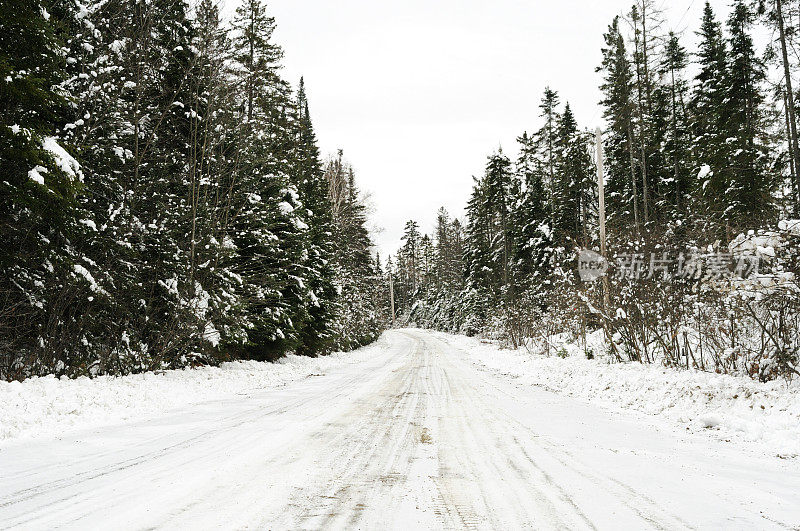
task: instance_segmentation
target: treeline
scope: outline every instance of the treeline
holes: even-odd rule
[[[549,353],[552,335],[566,333],[584,339],[587,329],[604,329],[610,358],[747,374],[764,380],[797,374],[800,321],[796,225],[777,220],[798,215],[798,153],[792,76],[798,71],[796,27],[800,2],[787,0],[753,3],[736,0],[724,25],[706,2],[698,32],[698,49],[688,52],[651,0],[637,0],[627,14],[614,18],[605,34],[601,72],[605,129],[602,134],[606,178],[605,199],[610,269],[607,282],[581,283],[576,259],[580,248],[600,251],[595,133],[581,128],[568,103],[562,104],[556,91],[547,88],[540,102],[541,124],[533,133],[522,133],[517,140],[518,155],[513,160],[501,151],[490,154],[483,176],[476,178],[464,228],[441,213],[433,236],[420,236],[416,223],[407,224],[403,245],[391,266],[398,292],[399,313],[416,324],[465,333],[501,336],[514,346],[524,345]],[[659,275],[648,274],[646,268],[664,254],[720,262],[733,271],[746,251],[762,261],[762,273],[746,280],[737,277],[711,278],[706,274],[681,275],[684,261],[659,265]],[[755,49],[752,34],[763,25],[775,39],[763,54]],[[646,271],[626,277],[614,257],[627,255]]]
[[[244,0],[230,23],[222,22],[217,3],[205,0],[193,5],[181,0],[10,0],[0,12],[0,296],[0,379],[16,379],[47,373],[69,376],[125,373],[211,363],[236,358],[271,360],[291,351],[313,356],[372,342],[386,321],[377,294],[381,273],[371,252],[365,210],[351,167],[339,155],[322,164],[302,78],[296,89],[280,76],[281,49],[272,39],[275,23],[262,0]]]

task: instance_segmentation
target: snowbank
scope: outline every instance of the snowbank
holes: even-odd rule
[[[748,378],[633,363],[611,364],[603,360],[587,360],[579,345],[563,343],[555,348],[557,352],[563,346],[568,358],[546,357],[532,354],[523,349],[514,351],[501,349],[495,344],[470,338],[439,334],[440,338],[463,351],[468,361],[484,370],[515,379],[520,385],[534,385],[606,406],[626,408],[661,417],[692,430],[711,431],[714,436],[724,440],[752,443],[768,453],[788,457],[800,457],[800,382],[776,381],[761,384]],[[589,345],[602,343],[602,336],[596,335],[588,341]],[[602,352],[598,347],[593,352]]]
[[[386,349],[386,339],[382,339],[372,345],[349,353],[339,353],[320,358],[313,358],[291,355],[275,363],[244,361],[225,363],[220,366],[149,373],[118,377],[103,376],[98,378],[58,379],[52,376],[33,378],[20,382],[0,382],[0,444],[16,439],[61,434],[68,430],[95,427],[125,421],[145,419],[185,406],[210,400],[226,398],[245,392],[276,387],[342,366],[363,361],[375,356],[375,349]]]

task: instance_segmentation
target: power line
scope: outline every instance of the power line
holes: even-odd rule
[[[685,18],[688,14],[693,6],[696,0],[692,0],[690,4],[679,21],[676,25],[676,27],[680,27]]]

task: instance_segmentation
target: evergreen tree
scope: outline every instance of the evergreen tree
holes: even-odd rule
[[[541,112],[540,116],[544,121],[542,126],[531,139],[540,158],[538,162],[543,168],[542,184],[551,198],[553,194],[553,187],[555,180],[557,125],[560,118],[558,111],[560,100],[557,92],[547,87],[540,103],[539,108]],[[552,219],[553,214],[552,210],[548,213]],[[549,200],[548,205],[554,204]]]
[[[277,77],[278,61],[282,54],[279,47],[271,42],[275,20],[266,15],[264,4],[259,0],[250,0],[238,7],[234,22],[235,73],[238,79],[239,97],[243,104],[242,119],[238,134],[239,162],[237,166],[237,186],[233,210],[237,214],[231,225],[231,236],[237,252],[235,268],[238,274],[246,279],[249,290],[245,296],[250,325],[246,355],[259,359],[272,359],[298,347],[300,341],[295,324],[307,319],[305,300],[308,293],[303,281],[301,259],[307,239],[307,229],[297,191],[289,173],[290,169],[284,162],[288,159],[288,146],[294,135],[285,114],[289,101],[284,82]]]
[[[330,349],[333,338],[329,328],[332,321],[335,317],[336,293],[334,282],[333,255],[333,236],[331,230],[332,215],[328,195],[328,188],[319,156],[316,138],[310,116],[304,81],[301,77],[298,90],[296,110],[298,118],[297,127],[297,174],[294,179],[301,194],[306,211],[306,222],[309,227],[309,249],[306,257],[307,279],[311,302],[308,312],[309,317],[299,330],[301,352],[315,353],[324,352]]]
[[[381,289],[382,283],[371,254],[372,243],[367,226],[366,208],[356,186],[354,170],[343,159],[341,149],[337,157],[328,161],[325,171],[332,214],[335,254],[336,284],[339,294],[336,317],[333,324],[336,340],[336,348],[348,350],[367,344],[378,337],[382,326],[387,320],[381,313],[382,304],[375,299],[375,293]]]
[[[532,140],[526,132],[517,139],[520,148],[515,170],[518,178],[524,185],[512,212],[512,220],[514,248],[514,279],[519,291],[523,291],[542,287],[546,274],[547,262],[550,252],[552,231],[550,209],[555,203],[549,200],[549,194],[545,192],[544,178],[548,178],[551,173],[549,167],[549,157],[546,151],[544,161],[538,157]],[[553,151],[555,151],[557,138],[553,140]],[[552,176],[555,176],[555,162]]]
[[[511,277],[511,263],[513,247],[511,216],[514,201],[518,194],[515,187],[516,181],[513,177],[510,160],[500,151],[490,156],[486,167],[485,180],[485,208],[488,219],[489,234],[494,275],[493,288],[495,295],[499,295],[500,291],[510,285]]]
[[[554,237],[557,242],[566,245],[581,245],[587,248],[590,240],[589,225],[593,217],[594,191],[593,165],[590,154],[587,135],[580,132],[569,105],[567,104],[559,124],[558,141],[559,154],[557,169],[557,180],[554,187],[555,216],[554,221]]]
[[[762,84],[765,78],[764,66],[756,55],[752,39],[749,33],[753,16],[746,4],[740,0],[735,3],[727,25],[730,33],[728,63],[724,78],[725,89],[724,116],[725,147],[727,164],[723,171],[725,187],[722,197],[725,202],[724,219],[738,227],[752,227],[772,213],[770,197],[771,185],[767,170],[767,149],[763,141],[766,137],[763,108],[764,99]]]
[[[475,179],[471,196],[467,206],[467,224],[465,230],[465,272],[468,286],[474,294],[475,305],[473,317],[480,322],[485,318],[485,313],[489,304],[490,296],[495,278],[493,278],[492,241],[492,230],[491,221],[486,199],[486,178]]]
[[[695,79],[695,86],[691,104],[692,125],[691,124],[694,171],[698,172],[699,190],[703,195],[707,213],[719,220],[725,207],[721,204],[726,188],[724,178],[726,160],[724,106],[726,98],[726,50],[721,27],[716,18],[709,2],[706,2],[699,34],[701,40],[697,56],[700,70]]]
[[[421,278],[422,267],[421,266],[422,259],[421,252],[421,235],[419,230],[419,226],[416,221],[409,220],[405,226],[402,238],[403,245],[400,251],[406,267],[405,290],[412,299],[417,297]]]
[[[45,338],[55,337],[67,308],[59,306],[59,298],[73,283],[84,280],[74,267],[85,267],[78,263],[72,240],[81,229],[77,222],[76,197],[82,188],[83,172],[68,150],[73,148],[59,138],[68,118],[68,96],[61,88],[67,77],[62,28],[57,27],[55,15],[66,24],[74,14],[73,5],[64,5],[49,13],[42,2],[35,0],[5,2],[0,19],[0,174],[0,238],[3,242],[0,262],[0,374],[16,375],[32,364],[52,366],[62,353],[47,348]]]
[[[619,17],[616,17],[604,36],[603,61],[598,70],[604,72],[604,80],[602,84],[604,113],[608,126],[604,139],[607,164],[608,182],[607,190],[609,222],[621,229],[633,223],[634,228],[638,233],[640,221],[639,205],[640,199],[636,176],[636,164],[634,152],[633,105],[632,97],[633,85],[633,75],[624,40],[619,28]]]
[[[245,0],[237,7],[232,26],[238,31],[234,40],[235,46],[235,57],[237,64],[240,69],[245,99],[245,109],[247,120],[252,120],[257,97],[265,90],[270,88],[270,83],[277,75],[278,64],[283,55],[282,50],[272,42],[272,37],[275,27],[275,19],[267,15],[265,3],[261,0]]]
[[[484,176],[480,179],[476,180],[472,195],[467,207],[467,223],[465,243],[465,263],[468,287],[474,292],[471,297],[477,321],[482,321],[488,307],[514,298],[511,281],[511,269],[514,247],[513,240],[511,212],[515,198],[514,179],[511,170],[511,161],[499,151],[489,156]]]
[[[435,234],[435,275],[436,289],[440,290],[445,286],[450,285],[453,279],[451,268],[450,256],[452,249],[449,214],[445,208],[441,207],[437,212]]]
[[[689,159],[688,122],[685,103],[688,88],[682,74],[688,64],[688,57],[686,51],[681,45],[677,35],[671,32],[664,53],[660,67],[661,73],[667,76],[669,100],[669,124],[664,151],[666,159],[665,164],[671,167],[670,175],[663,180],[661,190],[662,196],[667,204],[672,207],[664,210],[668,217],[673,219],[685,212],[692,181],[685,163]]]

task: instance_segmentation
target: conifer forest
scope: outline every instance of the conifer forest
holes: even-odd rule
[[[10,380],[51,373],[70,376],[126,373],[211,364],[234,359],[274,360],[289,351],[312,355],[361,346],[375,339],[385,321],[377,294],[380,273],[366,227],[366,214],[353,170],[341,153],[325,160],[320,156],[302,78],[291,83],[280,76],[282,50],[272,37],[275,23],[261,0],[248,0],[224,23],[215,2],[44,2],[24,0],[3,7],[0,136],[2,271],[0,294],[0,377]]]

